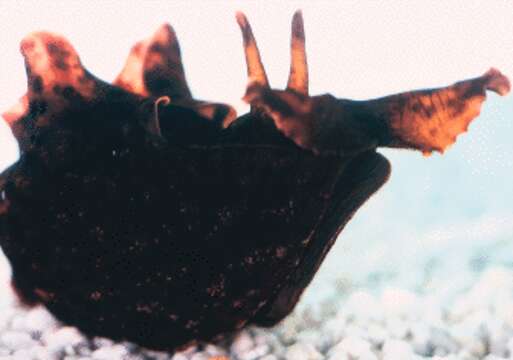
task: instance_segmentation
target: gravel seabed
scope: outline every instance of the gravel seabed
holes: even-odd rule
[[[425,283],[425,291],[414,291],[386,286],[378,289],[363,286],[346,288],[345,294],[324,300],[315,306],[300,306],[294,313],[278,326],[272,329],[249,328],[222,344],[193,347],[174,355],[146,350],[129,343],[116,343],[104,338],[86,339],[75,328],[61,325],[42,307],[27,309],[19,306],[11,293],[4,292],[0,306],[0,359],[39,360],[51,359],[146,360],[211,360],[215,359],[260,360],[321,360],[430,359],[465,360],[484,359],[488,360],[513,359],[513,268],[494,265],[483,268],[465,287],[447,273],[446,284],[439,284],[434,291],[429,283]]]

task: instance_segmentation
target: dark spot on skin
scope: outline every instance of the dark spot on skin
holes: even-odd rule
[[[451,99],[447,101],[447,105],[450,107],[454,107],[457,103],[459,101],[453,100],[455,99]]]
[[[52,89],[53,93],[57,95],[60,95],[62,91],[62,87],[59,85],[54,85]]]
[[[469,84],[466,84],[465,90],[461,96],[462,100],[467,100],[475,96],[484,96],[486,92],[485,87],[483,80],[479,81],[475,81]]]
[[[71,102],[74,101],[79,101],[83,99],[81,95],[77,92],[75,88],[71,86],[67,86],[63,87],[62,86],[57,84],[53,86],[52,91],[53,89],[54,94],[61,96],[67,100]]]
[[[64,70],[68,70],[69,66],[68,62],[67,64],[67,59],[70,55],[69,51],[64,50],[63,47],[53,42],[49,42],[47,45],[47,50],[50,55],[53,59],[53,64],[59,69]]]
[[[432,117],[435,112],[435,109],[433,107],[429,106],[430,107],[425,107],[425,110],[426,114],[428,117]]]
[[[31,79],[31,85],[32,89],[36,94],[40,94],[43,90],[43,84],[41,76],[36,76]]]
[[[54,65],[59,69],[63,70],[67,70],[69,69],[69,65],[66,63],[64,59],[60,57],[56,57],[54,61]]]
[[[64,98],[70,101],[76,101],[81,99],[82,97],[74,88],[70,86],[67,86],[62,90],[62,94]]]
[[[58,51],[59,53],[59,48],[56,43],[50,42],[47,45],[47,49],[48,53],[52,55],[57,53]]]
[[[436,137],[438,133],[438,129],[434,128],[432,130],[431,128],[429,132],[431,136]]]
[[[161,53],[161,54],[165,52],[165,48],[160,44],[159,43],[155,43],[151,45],[149,49],[150,52],[154,52]]]
[[[29,104],[29,116],[33,118],[39,116],[43,114],[47,111],[48,105],[46,101],[40,100],[31,100]]]
[[[252,38],[252,32],[248,25],[246,23],[241,27],[243,28],[242,32],[244,44],[249,44]]]
[[[151,93],[156,94],[162,94],[171,92],[170,88],[174,85],[169,81],[161,76],[161,72],[158,66],[149,71],[144,71],[144,81],[146,86]]]
[[[171,50],[173,54],[178,56],[179,57],[181,53],[179,45],[175,40],[171,45]]]
[[[418,113],[420,111],[421,107],[419,103],[414,103],[412,106],[412,111],[416,113]]]
[[[29,78],[32,78],[32,71],[31,67],[27,64],[25,66],[27,77],[27,78],[31,79]]]
[[[303,39],[304,38],[304,34],[302,30],[299,26],[294,26],[294,28],[292,30],[292,36],[295,38]]]
[[[190,98],[191,95],[184,77],[180,54],[180,49],[177,41],[172,41],[164,44],[160,43],[152,43],[147,51],[157,56],[152,63],[151,67],[145,65],[143,76],[145,86],[151,95],[156,96],[160,96],[165,95],[169,96],[175,100],[181,98]]]
[[[165,95],[169,96],[173,99],[179,99],[184,97],[188,97],[190,93],[184,80],[180,80],[176,78],[166,78],[161,75],[166,72],[161,66],[157,65],[151,69],[146,69],[144,72],[144,83],[149,92],[154,96],[158,96]]]
[[[49,42],[47,45],[47,50],[50,55],[54,56],[58,56],[64,58],[70,57],[70,53],[66,50],[64,48],[63,44],[58,44],[54,42]]]
[[[449,99],[447,103],[448,107],[452,109],[453,111],[453,115],[455,115],[455,116],[463,112],[465,108],[465,103],[462,101],[461,101],[454,99]]]

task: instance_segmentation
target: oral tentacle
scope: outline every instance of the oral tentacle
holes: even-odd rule
[[[152,121],[149,126],[149,132],[155,135],[156,136],[161,137],[162,135],[160,124],[159,111],[159,107],[161,104],[165,106],[169,105],[171,101],[169,97],[167,96],[162,96],[155,100],[154,105],[154,116]]]
[[[269,87],[269,84],[265,70],[261,60],[260,54],[250,25],[245,15],[241,12],[236,12],[236,19],[241,30],[243,38],[243,43],[247,66],[248,82],[248,87],[252,82],[264,87]]]
[[[288,90],[292,90],[305,95],[308,95],[308,71],[306,54],[305,43],[305,37],[302,13],[299,9],[293,16],[291,38],[291,64],[287,88]]]

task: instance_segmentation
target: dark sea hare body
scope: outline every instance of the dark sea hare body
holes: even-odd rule
[[[380,146],[407,148],[425,152],[445,150],[478,114],[487,89],[504,95],[510,90],[509,80],[494,68],[482,76],[444,88],[410,92],[367,101],[340,100],[328,95],[309,97],[301,13],[295,13],[292,25],[292,66],[287,91],[270,90],[248,22],[241,13],[236,16],[241,27],[251,83],[244,98],[252,105],[252,112],[236,119],[230,106],[193,100],[186,84],[176,37],[169,26],[162,27],[150,40],[135,44],[123,71],[112,86],[100,81],[85,70],[71,45],[62,37],[46,32],[33,33],[21,43],[28,76],[28,93],[4,116],[20,145],[21,159],[0,175],[0,245],[13,267],[13,288],[26,304],[41,303],[66,324],[74,325],[87,334],[132,341],[149,348],[174,350],[193,341],[212,340],[250,324],[272,326],[290,314],[341,230],[357,209],[389,178],[390,163],[375,150]],[[159,108],[161,100],[172,104]]]
[[[1,217],[0,244],[12,264],[14,284],[24,299],[43,303],[62,321],[77,326],[86,333],[130,340],[153,348],[172,349],[193,339],[208,340],[220,333],[232,331],[249,323],[272,326],[291,311],[342,227],[359,205],[386,180],[389,171],[388,162],[373,151],[349,158],[320,157],[299,148],[279,133],[269,120],[257,115],[248,115],[239,119],[226,130],[217,130],[204,119],[185,109],[169,107],[160,114],[163,133],[181,131],[181,144],[147,136],[126,104],[117,109],[106,103],[78,113],[69,113],[38,134],[32,149],[3,175],[5,197],[9,203],[9,211]],[[202,124],[188,139],[183,121]]]

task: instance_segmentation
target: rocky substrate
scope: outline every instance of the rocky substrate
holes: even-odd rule
[[[5,302],[0,313],[0,359],[39,360],[53,359],[78,360],[94,359],[101,360],[212,360],[217,359],[252,360],[323,360],[368,360],[429,359],[464,360],[484,359],[488,360],[513,359],[513,270],[505,267],[490,267],[480,274],[464,291],[458,290],[449,297],[451,285],[457,281],[447,274],[446,285],[431,291],[427,285],[425,291],[413,292],[397,288],[384,288],[377,291],[365,287],[347,290],[347,294],[314,306],[303,306],[280,325],[270,330],[251,328],[243,331],[226,343],[214,345],[209,344],[190,348],[173,356],[164,353],[145,350],[129,343],[115,343],[107,339],[99,338],[87,339],[74,328],[61,325],[43,308],[26,309],[19,307],[15,301]]]

